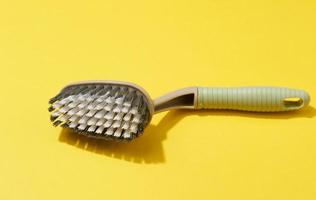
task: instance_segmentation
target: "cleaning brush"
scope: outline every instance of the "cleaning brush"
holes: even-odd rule
[[[224,109],[248,111],[265,112],[294,111],[307,106],[310,100],[308,93],[302,90],[279,87],[255,87],[221,88],[191,87],[177,90],[157,99],[152,100],[146,91],[139,86],[132,83],[116,81],[86,81],[68,85],[49,101],[50,106],[51,118],[53,125],[71,129],[80,134],[96,138],[121,141],[125,140],[129,141],[141,135],[151,119],[153,114],[172,109]]]

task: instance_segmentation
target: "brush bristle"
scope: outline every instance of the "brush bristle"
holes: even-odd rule
[[[130,140],[139,136],[147,125],[150,117],[148,103],[145,96],[142,92],[131,86],[105,83],[94,83],[89,84],[80,84],[67,87],[49,101],[50,105],[49,110],[51,113],[51,120],[54,125],[72,129],[76,132],[90,137],[94,137],[103,139],[126,140]]]

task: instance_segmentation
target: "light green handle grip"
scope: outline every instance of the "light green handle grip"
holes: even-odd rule
[[[310,100],[309,94],[303,90],[296,89],[292,89],[280,87],[249,87],[227,88],[214,88],[198,87],[197,109],[221,109],[242,110],[246,111],[267,112],[287,111],[296,110],[304,107],[308,105]]]

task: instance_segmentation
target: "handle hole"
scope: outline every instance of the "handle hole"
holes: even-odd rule
[[[283,100],[283,103],[285,107],[302,107],[304,103],[303,99],[302,98],[292,97],[291,98],[287,98]]]

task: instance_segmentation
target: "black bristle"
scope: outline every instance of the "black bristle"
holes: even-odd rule
[[[48,109],[49,112],[53,112],[51,111],[55,110],[51,105]]]
[[[56,116],[52,116],[51,114],[50,119],[53,123],[58,117]]]
[[[53,122],[53,125],[56,126],[60,125],[62,122],[58,120],[57,120]]]
[[[58,95],[54,97],[49,100],[49,104],[53,104],[56,100],[57,102],[58,96]]]

